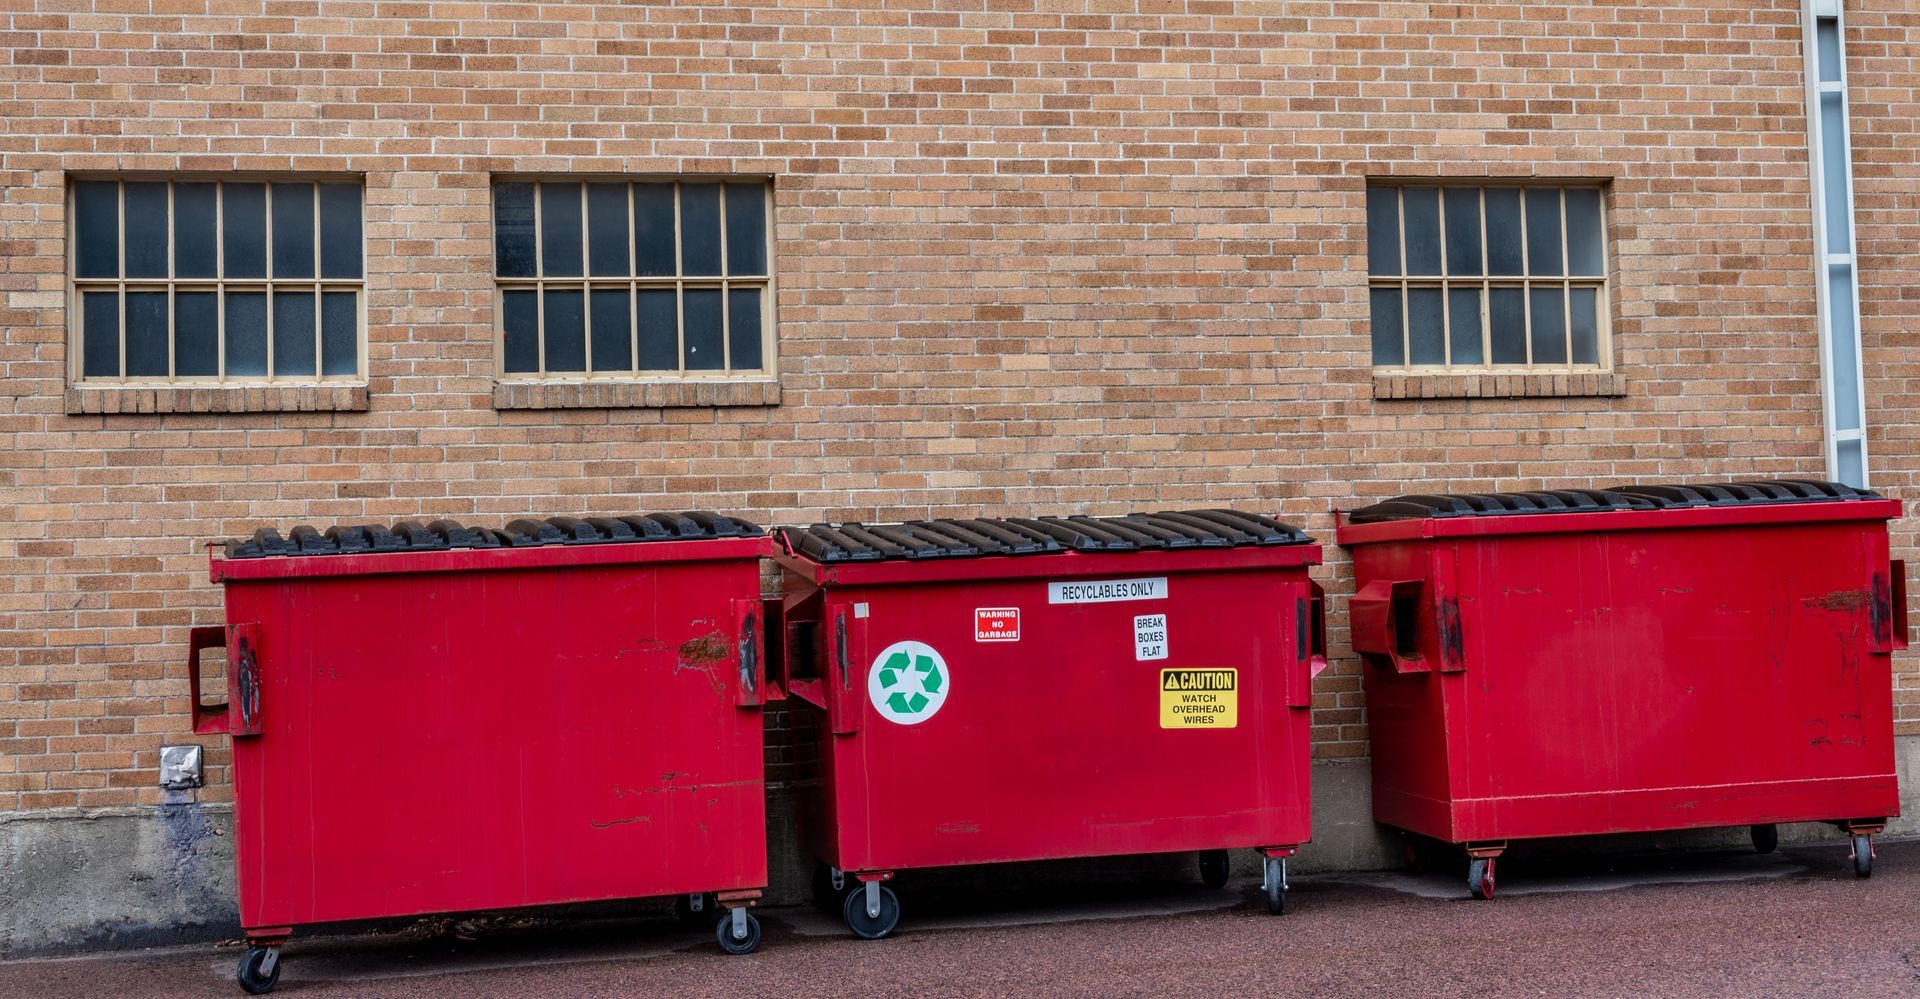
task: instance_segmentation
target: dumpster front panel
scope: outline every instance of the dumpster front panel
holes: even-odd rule
[[[368,556],[390,570],[376,574],[229,581],[227,620],[251,625],[258,644],[260,732],[233,739],[242,925],[254,927],[760,887],[765,884],[762,723],[753,691],[743,692],[740,608],[758,606],[756,542],[688,542],[715,559],[438,572],[431,563],[472,553]]]

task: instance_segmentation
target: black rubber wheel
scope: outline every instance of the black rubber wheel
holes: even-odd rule
[[[674,905],[675,916],[682,928],[689,930],[704,930],[709,928],[721,913],[716,897],[710,893],[702,896],[702,908],[697,911],[692,908],[689,896],[683,895],[676,897]]]
[[[1773,824],[1758,824],[1752,826],[1750,830],[1753,846],[1756,853],[1763,854],[1772,854],[1778,847],[1778,833],[1777,826]]]
[[[828,864],[822,863],[816,865],[811,884],[812,903],[822,911],[830,914],[839,912],[843,903],[844,885],[852,879],[843,882],[843,888],[836,890],[832,884],[832,873]]]
[[[883,885],[878,889],[880,900],[880,911],[878,917],[869,917],[866,907],[866,892],[864,883],[856,883],[848,893],[843,904],[843,914],[848,925],[855,935],[863,939],[874,940],[883,939],[893,933],[900,919],[901,909],[896,895]]]
[[[1287,888],[1276,879],[1270,877],[1265,890],[1267,905],[1267,910],[1270,915],[1285,915]]]
[[[1495,866],[1493,858],[1473,858],[1469,864],[1467,882],[1470,892],[1475,899],[1490,900],[1495,896]]]
[[[1200,880],[1204,886],[1210,889],[1220,889],[1228,883],[1230,871],[1230,856],[1227,850],[1209,850],[1198,853],[1198,863]]]
[[[272,952],[270,948],[250,948],[241,959],[236,970],[236,981],[245,992],[254,995],[267,994],[274,990],[280,974],[281,966],[279,961],[275,961],[270,972],[263,973],[261,969]]]
[[[1862,878],[1871,877],[1872,869],[1872,851],[1871,836],[1864,834],[1857,834],[1852,837],[1853,860],[1856,876]]]
[[[744,955],[757,950],[762,938],[762,929],[757,919],[750,912],[745,915],[746,935],[744,939],[735,939],[732,932],[733,922],[730,913],[716,923],[714,930],[717,943],[724,952],[731,955]]]

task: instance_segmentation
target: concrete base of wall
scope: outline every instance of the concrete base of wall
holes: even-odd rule
[[[67,811],[0,814],[0,956],[59,953],[101,948],[149,946],[237,936],[229,808],[204,805],[183,794],[158,808],[79,813]],[[1398,842],[1372,822],[1367,762],[1321,762],[1314,767],[1315,840],[1291,864],[1294,873],[1388,869],[1402,862]],[[1191,874],[1192,858],[1174,855],[999,866],[941,873],[937,878],[951,884],[1071,885],[1090,881]],[[776,792],[769,800],[770,906],[806,901],[813,861],[798,847],[791,794]],[[1721,829],[1550,841],[1531,846],[1538,853],[1713,849],[1746,844],[1746,829]],[[1897,740],[1904,817],[1889,826],[1886,836],[1920,836],[1920,735]],[[1801,824],[1780,829],[1781,842],[1841,842],[1831,825]],[[1236,859],[1236,874],[1258,877],[1257,855],[1248,852]]]

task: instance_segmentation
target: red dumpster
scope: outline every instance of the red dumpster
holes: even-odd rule
[[[1510,840],[1750,824],[1757,849],[1771,851],[1777,822],[1831,821],[1851,834],[1857,873],[1870,873],[1873,835],[1898,811],[1891,701],[1890,652],[1906,645],[1904,566],[1890,559],[1886,521],[1899,515],[1899,503],[1834,482],[1776,481],[1469,495],[1408,495],[1353,511],[1336,536],[1354,559],[1357,592],[1349,604],[1353,647],[1364,659],[1376,820],[1415,835],[1468,848],[1472,894],[1492,896],[1495,860]]]
[[[270,991],[279,975],[278,947],[297,926],[348,920],[669,895],[683,895],[682,909],[731,909],[716,931],[723,949],[742,954],[758,944],[759,926],[747,912],[766,883],[761,702],[766,698],[757,564],[768,542],[760,528],[726,516],[689,513],[616,518],[519,520],[497,531],[449,522],[260,532],[211,559],[212,580],[224,584],[226,626],[193,629],[190,656],[195,731],[231,735],[240,920],[251,945],[237,976],[249,993]],[[225,645],[227,704],[201,705],[200,652]]]
[[[900,918],[899,900],[881,883],[906,869],[1074,857],[1201,850],[1202,879],[1224,885],[1228,847],[1263,850],[1269,906],[1284,908],[1285,858],[1309,838],[1309,684],[1321,656],[1318,600],[1307,569],[1319,561],[1319,546],[1290,526],[1231,510],[1104,518],[981,519],[777,529],[788,643],[786,690],[818,711],[818,775],[799,787],[801,840],[823,862],[816,888],[863,938],[887,936]]]

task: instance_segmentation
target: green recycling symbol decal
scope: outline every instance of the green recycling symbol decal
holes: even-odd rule
[[[888,646],[875,659],[869,672],[868,689],[870,700],[881,716],[896,724],[911,725],[926,721],[939,711],[946,700],[950,684],[950,676],[944,658],[929,645],[916,641],[901,641]]]

